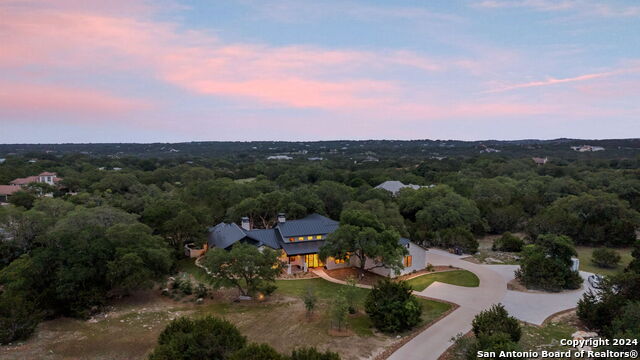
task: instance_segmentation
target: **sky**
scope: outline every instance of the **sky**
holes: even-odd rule
[[[547,139],[564,137],[593,139],[640,137],[640,1],[544,0],[308,0],[151,0],[0,0],[0,143],[243,141],[258,140],[303,141],[341,139]]]

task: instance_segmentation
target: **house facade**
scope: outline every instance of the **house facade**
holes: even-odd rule
[[[9,197],[26,187],[28,185],[34,183],[44,183],[52,186],[56,186],[63,178],[58,177],[56,173],[50,172],[42,172],[40,174],[23,178],[18,178],[11,181],[9,185],[0,185],[0,203],[5,203],[8,201]]]
[[[340,223],[319,214],[311,214],[304,218],[295,220],[287,220],[284,214],[279,214],[276,226],[270,229],[252,229],[249,218],[244,217],[240,225],[233,223],[220,223],[210,228],[207,243],[208,248],[216,247],[226,249],[239,242],[248,243],[260,247],[267,247],[281,252],[281,259],[286,265],[287,272],[306,271],[311,268],[322,267],[332,269],[357,266],[356,259],[340,260],[328,258],[324,264],[319,256],[319,251],[327,236],[336,230]],[[406,247],[409,253],[403,260],[405,267],[401,272],[396,272],[383,266],[372,269],[373,272],[383,276],[394,277],[423,269],[426,265],[426,251],[406,238],[402,238],[398,241]],[[372,267],[379,264],[372,259],[367,259],[366,267]]]

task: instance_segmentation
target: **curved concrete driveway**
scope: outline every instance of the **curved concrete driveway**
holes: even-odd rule
[[[526,293],[507,290],[507,283],[514,278],[514,272],[519,266],[507,265],[481,265],[462,260],[460,256],[453,255],[441,250],[430,249],[427,255],[428,262],[434,265],[450,265],[470,271],[476,274],[480,280],[479,287],[463,287],[436,282],[417,294],[458,304],[460,307],[418,335],[400,348],[388,358],[392,360],[436,360],[451,344],[450,339],[460,333],[465,333],[471,330],[471,323],[475,315],[497,303],[503,303],[510,314],[524,321],[540,325],[549,316],[560,311],[575,307],[578,300],[589,287],[586,280],[590,273],[580,272],[585,280],[583,289],[579,290],[559,293]]]
[[[476,314],[492,305],[501,301],[506,293],[506,281],[500,274],[484,266],[462,260],[460,256],[453,255],[441,250],[431,249],[427,254],[429,263],[436,265],[450,265],[470,271],[476,274],[480,280],[479,287],[463,287],[436,282],[417,294],[437,299],[441,299],[458,304],[460,307],[444,318],[422,332],[391,355],[388,359],[395,360],[436,360],[450,345],[450,339],[460,333],[467,333],[471,328],[471,323]]]

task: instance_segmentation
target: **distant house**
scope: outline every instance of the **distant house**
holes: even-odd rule
[[[321,161],[325,159],[322,157],[310,157],[306,160],[313,161]]]
[[[598,146],[586,145],[583,145],[579,146],[572,146],[571,149],[575,150],[573,151],[584,152],[591,152],[604,151],[605,149],[604,147]]]
[[[397,195],[400,190],[406,188],[410,188],[416,190],[425,187],[434,187],[435,185],[424,186],[412,184],[405,184],[399,181],[386,181],[374,187],[377,189],[382,189],[391,192],[394,196]]]
[[[56,173],[48,172],[43,172],[38,175],[26,177],[27,178],[17,178],[10,182],[10,185],[20,186],[23,187],[29,184],[34,183],[45,183],[53,186],[60,182],[63,179],[58,177]]]
[[[0,158],[0,164],[4,163],[6,160],[5,158]]]
[[[532,157],[532,161],[533,160],[535,164],[540,166],[546,164],[548,162],[548,158],[547,157],[543,158],[537,157]]]
[[[291,160],[294,158],[286,155],[272,155],[267,157],[267,160]]]
[[[234,223],[220,223],[210,228],[209,233],[207,247],[227,249],[238,242],[251,244],[260,247],[267,247],[281,252],[281,259],[287,266],[287,272],[291,273],[297,270],[306,272],[309,268],[324,267],[328,269],[342,268],[357,265],[355,257],[345,261],[330,258],[323,264],[318,254],[328,235],[334,232],[339,226],[338,222],[318,214],[312,214],[302,219],[294,220],[286,220],[285,214],[280,213],[278,217],[277,225],[270,229],[252,229],[248,216],[243,218],[240,226]],[[423,269],[426,265],[426,251],[406,238],[400,238],[399,242],[408,249],[409,253],[403,260],[405,267],[398,273],[386,267],[379,267],[371,270],[381,276],[394,277]],[[367,268],[376,264],[373,259],[367,259]]]
[[[23,189],[19,186],[11,185],[0,185],[0,203],[4,203],[8,202],[8,198],[15,193]]]
[[[9,197],[19,191],[26,187],[30,184],[38,183],[42,183],[47,184],[53,186],[57,186],[62,179],[63,178],[58,177],[56,173],[50,172],[43,172],[38,175],[22,178],[18,178],[11,181],[9,185],[0,185],[0,202],[7,202]],[[52,196],[52,194],[42,194],[48,196]]]

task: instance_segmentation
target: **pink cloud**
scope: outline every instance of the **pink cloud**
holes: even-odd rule
[[[93,116],[98,116],[122,114],[140,110],[146,110],[152,107],[151,103],[131,99],[93,90],[55,86],[15,84],[3,83],[0,87],[0,112],[6,115],[48,113],[69,114],[76,114],[81,113]]]

